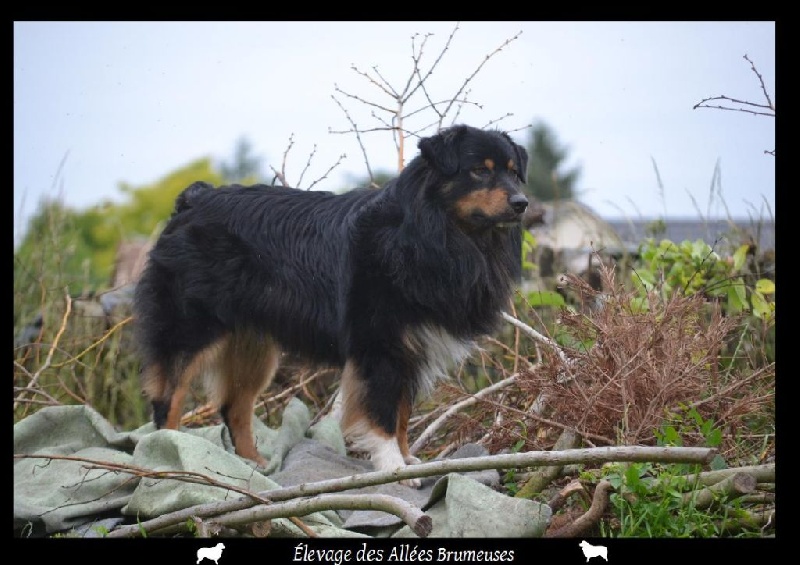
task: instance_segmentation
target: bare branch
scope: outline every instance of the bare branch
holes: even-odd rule
[[[455,35],[459,29],[458,22],[447,39],[443,48],[423,78],[419,73],[419,64],[423,54],[424,46],[428,38],[431,34],[426,35],[422,45],[421,45],[417,56],[411,55],[414,62],[414,72],[409,78],[409,84],[411,77],[415,75],[419,77],[418,85],[407,94],[402,101],[404,103],[413,95],[418,88],[425,89],[424,84],[427,79],[431,76],[438,65],[449,48]],[[413,51],[413,36],[412,38],[412,53]]]
[[[775,111],[775,107],[766,89],[762,75],[759,73],[754,64],[750,59],[746,53],[743,57],[751,66],[752,71],[755,73],[759,80],[760,85],[763,93],[767,101],[769,108]]]
[[[744,108],[729,107],[725,106],[707,104],[707,102],[714,100],[723,100],[748,106],[771,109],[769,106],[740,100],[728,97],[724,95],[721,95],[704,99],[697,103],[692,109],[707,108],[732,111],[738,111],[755,115],[759,115],[771,117],[775,117],[774,111],[771,113],[757,111]]]
[[[505,40],[501,45],[492,52],[485,56],[483,60],[469,77],[464,81],[459,89],[453,97],[453,104],[467,87],[467,86],[480,71],[489,60],[503,50],[507,46],[521,35],[523,31],[517,32],[517,34],[510,38]],[[444,116],[449,112],[450,106],[444,110]]]
[[[370,165],[368,156],[361,137],[361,133],[357,125],[352,118],[347,110],[334,95],[330,95],[344,113],[347,119],[350,123],[352,127],[352,132],[355,133],[357,141],[361,150],[370,179],[375,178]],[[339,132],[334,132],[329,129],[329,133],[337,133]]]
[[[558,345],[553,341],[538,332],[523,322],[504,312],[502,314],[504,319],[513,325],[519,328],[532,338],[546,345],[554,350],[565,365],[569,365],[569,361],[564,353]]]
[[[234,526],[283,517],[302,516],[316,512],[328,510],[375,510],[394,514],[402,520],[420,537],[428,537],[432,528],[432,519],[418,508],[401,498],[383,494],[323,494],[308,498],[303,498],[287,502],[256,506],[251,508],[236,511],[216,517],[214,521],[224,525]]]
[[[311,183],[307,189],[308,190],[312,189],[315,185],[324,180],[325,180],[332,171],[341,165],[342,161],[347,157],[346,153],[342,153],[334,164],[320,177]]]
[[[297,188],[298,187],[302,186],[302,180],[305,174],[309,169],[314,156],[316,154],[317,148],[316,144],[313,144],[312,150],[309,154],[307,161],[304,167],[301,172],[296,184]]]
[[[502,389],[516,381],[518,374],[514,374],[509,377],[483,389],[450,407],[432,423],[427,427],[410,448],[410,453],[415,454],[426,444],[434,434],[445,422],[449,418],[454,414],[462,409],[474,404],[481,399]]]
[[[72,310],[72,301],[67,288],[64,289],[66,304],[65,311],[63,316],[61,325],[58,330],[53,342],[49,349],[47,356],[44,363],[33,375],[28,385],[29,388],[35,388],[39,379],[44,371],[51,366],[53,356],[57,348],[59,342],[66,328],[68,319]],[[20,403],[21,398],[14,400],[13,409],[16,410]]]
[[[392,114],[396,111],[392,109],[377,103],[369,101],[357,95],[349,93],[343,90],[335,85],[334,88],[335,92],[347,97],[367,106]]]
[[[383,83],[377,81],[367,73],[358,69],[355,65],[351,65],[351,70],[352,70],[363,77],[392,98],[397,98],[398,94],[384,78],[380,74],[377,69],[377,66],[372,66],[374,70]],[[352,96],[343,91],[337,86],[335,84],[335,90],[347,96]]]

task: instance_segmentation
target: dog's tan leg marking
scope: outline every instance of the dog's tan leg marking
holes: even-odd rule
[[[170,405],[167,420],[164,427],[170,429],[178,429],[183,412],[184,401],[193,380],[204,371],[215,365],[221,348],[224,346],[225,338],[219,340],[197,354],[188,362],[183,370],[177,377],[175,385],[170,398]]]
[[[405,445],[405,455],[408,455],[407,429],[411,406],[404,402],[399,408],[397,429],[394,435],[388,433],[372,422],[365,410],[363,382],[357,373],[358,369],[352,359],[346,363],[341,379],[342,411],[341,427],[345,436],[351,441],[354,449],[368,451],[375,471],[393,471],[407,465],[400,441],[402,436]],[[420,479],[404,479],[400,483],[418,489],[421,485]]]
[[[408,425],[412,410],[412,403],[408,400],[404,398],[401,402],[398,409],[397,432],[396,432],[398,444],[405,463],[410,465],[420,463],[420,459],[410,454],[408,439]]]
[[[280,351],[272,339],[248,330],[241,330],[232,335],[222,352],[220,363],[220,374],[216,385],[216,397],[222,412],[237,454],[263,466],[267,466],[267,461],[260,455],[254,442],[253,419],[255,401],[259,395],[271,382],[277,369]]]
[[[157,364],[153,364],[143,369],[142,376],[142,387],[147,398],[152,401],[157,400],[164,400],[169,398],[170,387],[168,385],[168,380],[161,366]]]

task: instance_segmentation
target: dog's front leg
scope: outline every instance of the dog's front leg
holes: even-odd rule
[[[393,364],[382,358],[369,356],[356,360],[351,358],[347,363],[343,372],[341,385],[342,403],[341,425],[345,435],[355,449],[368,451],[375,469],[381,471],[387,470],[391,471],[420,461],[409,454],[407,431],[412,405],[410,387],[398,365]],[[416,488],[421,486],[420,479],[404,479],[399,483]]]

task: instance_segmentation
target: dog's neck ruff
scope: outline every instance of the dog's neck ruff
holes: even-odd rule
[[[430,394],[438,381],[448,377],[448,369],[459,364],[470,355],[475,348],[475,342],[471,340],[460,339],[453,336],[441,327],[429,324],[425,324],[409,328],[405,337],[406,346],[417,356],[419,365],[418,377],[416,381],[417,393],[426,396]]]

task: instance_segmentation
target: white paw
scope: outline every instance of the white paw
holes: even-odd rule
[[[413,488],[417,488],[415,489],[421,488],[422,484],[421,479],[417,478],[411,478],[409,479],[405,479],[400,481],[399,480],[400,484]]]

